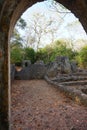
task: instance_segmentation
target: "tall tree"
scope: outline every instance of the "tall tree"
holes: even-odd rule
[[[10,45],[11,59],[11,63],[21,62],[23,58],[23,47],[22,49],[23,45],[23,40],[19,32],[19,28],[22,29],[24,29],[26,26],[26,22],[21,18],[20,18],[15,26],[15,28],[14,28],[12,36],[10,41]]]
[[[41,49],[42,41],[45,41],[45,39],[49,39],[50,36],[50,42],[53,42],[55,38],[55,36],[57,32],[63,21],[58,19],[55,19],[55,21],[53,16],[48,16],[48,18],[45,14],[39,13],[38,12],[34,14],[33,15],[31,19],[30,21],[29,19],[29,22],[26,33],[26,40],[27,38],[26,42],[27,46],[32,47],[36,50],[38,50],[40,47]]]
[[[60,13],[65,15],[69,13],[71,13],[71,11],[70,11],[65,7],[61,4],[57,2],[54,0],[48,0],[48,4],[47,5],[50,10],[58,13],[59,15]]]
[[[18,47],[22,47],[23,39],[20,34],[19,31],[20,29],[20,31],[25,29],[26,25],[26,23],[24,19],[22,18],[20,18],[17,22],[13,31],[13,33],[10,41],[10,45],[11,49],[17,46]]]

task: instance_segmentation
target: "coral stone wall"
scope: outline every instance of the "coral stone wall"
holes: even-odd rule
[[[1,127],[0,129],[3,130],[5,129],[8,130],[8,114],[9,108],[8,110],[9,100],[9,96],[10,88],[9,88],[10,84],[9,79],[10,79],[9,74],[10,76],[9,71],[9,39],[12,32],[14,26],[17,20],[24,11],[29,7],[35,3],[38,2],[43,1],[41,0],[0,0],[0,127]],[[85,0],[56,0],[72,11],[79,19],[87,33],[87,1]],[[5,126],[5,128],[2,127]],[[8,90],[9,89],[9,92]]]

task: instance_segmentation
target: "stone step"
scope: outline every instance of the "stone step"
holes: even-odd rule
[[[83,72],[75,72],[77,73],[65,74],[58,74],[57,77],[61,77],[62,76],[66,77],[69,76],[87,76],[87,72],[81,73]]]
[[[49,83],[55,86],[62,92],[67,96],[79,104],[82,104],[86,106],[87,108],[87,80],[79,81],[73,81],[61,83],[55,82],[50,79],[48,78],[50,77],[45,76],[45,80]]]
[[[78,75],[83,76],[87,76],[87,72],[82,73],[80,72],[76,72],[78,73],[73,73],[73,75],[78,76]]]
[[[66,86],[64,85],[68,86],[79,85],[87,85],[87,80],[84,80],[80,81],[76,81],[64,82],[62,84],[62,82],[59,84]]]
[[[52,81],[60,83],[61,82],[66,82],[69,81],[67,82],[74,81],[83,80],[87,80],[87,76],[81,77],[83,76],[74,76],[68,77],[70,76],[66,77],[62,77],[51,79]]]

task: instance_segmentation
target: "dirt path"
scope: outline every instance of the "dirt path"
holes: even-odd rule
[[[12,108],[12,120],[11,118],[12,124],[11,130],[87,130],[87,108],[76,104],[71,100],[70,99],[65,97],[62,93],[59,92],[57,88],[55,88],[48,84],[43,80],[37,80],[25,81],[21,80],[23,81],[14,81],[13,85],[12,86]]]

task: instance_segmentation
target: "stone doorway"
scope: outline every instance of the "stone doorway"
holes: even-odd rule
[[[17,20],[24,11],[32,5],[37,2],[43,1],[41,0],[31,0],[33,1],[25,0],[5,0],[1,0],[0,3],[0,129],[2,130],[6,129],[7,130],[9,129],[9,123],[10,115],[9,111],[10,93],[10,77],[9,56],[9,42],[10,36],[14,27],[15,24]],[[72,11],[75,15],[77,17],[78,17],[84,28],[87,33],[87,4],[86,0],[80,1],[82,0],[58,0],[56,1],[62,4],[67,8]]]

